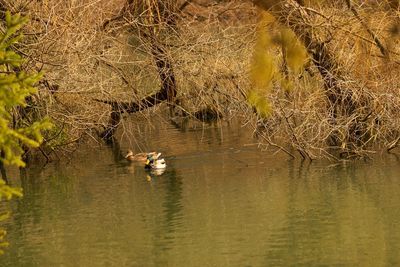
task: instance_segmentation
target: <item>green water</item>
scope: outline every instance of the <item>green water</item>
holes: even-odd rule
[[[358,162],[343,164],[292,161],[280,154],[273,155],[259,150],[245,129],[226,125],[223,129],[215,128],[181,131],[171,127],[142,130],[142,140],[122,137],[121,152],[130,147],[157,148],[164,153],[168,166],[166,172],[159,176],[146,172],[141,166],[125,162],[119,154],[106,147],[97,146],[77,152],[71,161],[51,164],[44,167],[34,166],[12,179],[12,183],[23,186],[25,197],[11,203],[12,216],[0,225],[7,229],[10,246],[0,258],[0,266],[384,266],[400,266],[400,162],[394,155],[371,162]]]

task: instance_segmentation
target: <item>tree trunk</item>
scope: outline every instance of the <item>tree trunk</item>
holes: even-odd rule
[[[161,88],[157,92],[138,101],[132,101],[128,102],[118,101],[96,100],[97,101],[111,105],[111,112],[109,122],[105,129],[100,135],[105,141],[112,141],[114,135],[121,121],[122,113],[134,113],[149,108],[165,101],[169,103],[174,103],[177,92],[176,80],[171,61],[166,49],[158,42],[157,29],[164,23],[170,27],[175,27],[176,14],[174,11],[175,1],[154,1],[149,3],[138,0],[127,0],[126,4],[115,19],[124,16],[138,16],[138,10],[140,14],[147,14],[144,19],[143,25],[150,25],[150,28],[136,29],[144,39],[150,43],[150,52],[154,59],[161,83]],[[110,21],[105,22],[107,23],[103,23],[103,28],[107,25]]]

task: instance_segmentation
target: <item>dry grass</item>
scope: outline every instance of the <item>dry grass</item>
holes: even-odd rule
[[[363,25],[356,19],[346,7],[333,7],[322,6],[312,11],[316,15],[312,30],[326,40],[329,51],[334,55],[343,76],[340,87],[345,89],[340,93],[348,96],[355,105],[350,115],[346,112],[338,112],[336,117],[332,119],[332,110],[325,94],[326,90],[316,68],[311,68],[312,77],[309,72],[305,72],[299,77],[292,77],[295,85],[288,98],[278,84],[270,98],[274,108],[274,114],[266,120],[259,120],[258,125],[262,132],[261,137],[269,144],[279,148],[292,147],[293,151],[285,150],[288,154],[295,156],[297,150],[305,158],[316,158],[325,157],[336,159],[343,157],[367,157],[377,152],[391,148],[397,144],[399,136],[399,92],[400,60],[399,37],[392,34],[389,30],[396,21],[396,13],[384,11],[374,11],[370,9],[361,10],[362,18],[368,18],[368,25],[372,30],[385,44],[391,52],[389,58],[383,56]],[[345,109],[349,103],[335,103],[338,108]],[[335,142],[331,141],[332,135],[336,138]]]
[[[178,98],[181,104],[180,109],[194,117],[197,111],[208,108],[216,111],[226,119],[239,114],[259,135],[261,143],[277,148],[296,157],[296,150],[304,157],[314,158],[325,157],[337,159],[342,155],[367,156],[381,148],[391,148],[400,137],[399,94],[400,57],[399,37],[391,31],[399,19],[399,12],[384,5],[372,8],[363,2],[357,7],[361,16],[390,51],[390,58],[383,57],[363,26],[344,5],[319,4],[312,7],[314,31],[326,40],[329,48],[335,56],[346,78],[343,86],[355,104],[355,109],[351,116],[339,115],[333,123],[322,81],[317,69],[311,65],[301,75],[290,77],[294,86],[288,95],[277,83],[269,96],[274,112],[268,119],[258,117],[246,103],[246,93],[249,89],[248,73],[256,34],[257,11],[253,6],[242,1],[229,1],[212,4],[208,1],[194,1],[186,7],[173,27],[153,24],[138,15],[119,17],[126,0],[98,1],[47,0],[39,2],[18,0],[8,3],[7,8],[13,11],[21,11],[31,17],[32,22],[26,30],[26,43],[19,49],[29,57],[29,67],[44,70],[46,79],[51,86],[43,86],[40,95],[42,108],[69,137],[62,142],[68,143],[85,136],[97,139],[96,132],[109,120],[110,106],[92,100],[99,99],[134,101],[160,89],[160,82],[149,42],[137,33],[140,27],[156,31],[157,41],[164,46],[172,63],[178,86]],[[142,110],[139,116],[146,118],[164,109]],[[122,121],[120,136],[129,136],[129,130]],[[330,147],[332,132],[337,138],[335,145]],[[276,51],[277,62],[281,57],[280,51]]]
[[[240,102],[242,109],[245,105],[243,94],[247,85],[248,56],[251,52],[256,19],[250,15],[243,19],[245,12],[254,13],[254,8],[240,1],[207,6],[207,2],[189,5],[181,15],[174,29],[165,25],[152,25],[144,11],[141,15],[126,15],[122,18],[116,19],[127,2],[123,0],[105,1],[77,1],[49,0],[39,2],[19,0],[7,3],[6,8],[14,12],[21,12],[31,18],[31,22],[25,29],[25,43],[18,49],[27,56],[29,61],[26,68],[44,71],[46,83],[43,83],[40,92],[40,107],[69,137],[62,143],[70,143],[85,136],[97,139],[96,132],[109,121],[110,107],[92,100],[101,99],[123,101],[135,101],[158,90],[161,84],[148,40],[138,35],[138,28],[145,27],[157,29],[157,42],[162,42],[172,62],[178,86],[178,98],[182,104],[181,108],[194,116],[197,111],[210,107],[227,117],[239,106],[235,103]],[[159,109],[143,110],[140,116],[151,116]],[[130,132],[122,124],[121,135],[125,135]]]

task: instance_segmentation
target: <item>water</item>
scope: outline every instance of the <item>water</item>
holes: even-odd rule
[[[181,130],[165,125],[159,129],[148,127],[138,129],[140,136],[135,141],[126,134],[120,144],[122,152],[130,147],[153,149],[157,148],[165,154],[168,166],[166,172],[159,176],[146,172],[141,166],[127,163],[109,148],[100,146],[79,151],[71,161],[48,165],[44,168],[35,165],[13,179],[13,184],[20,184],[24,190],[25,197],[11,203],[12,217],[1,224],[8,232],[7,238],[11,245],[0,259],[0,266],[300,266],[400,266],[400,200],[399,161],[393,156],[371,162],[358,162],[343,164],[293,161],[280,154],[272,155],[257,148],[247,130],[236,126],[213,127]]]

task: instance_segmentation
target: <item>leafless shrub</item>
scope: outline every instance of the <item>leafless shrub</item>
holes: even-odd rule
[[[391,1],[351,1],[359,17],[342,1],[305,1],[306,11],[313,15],[313,21],[306,21],[334,56],[341,74],[339,95],[326,89],[317,68],[310,62],[302,74],[290,77],[295,85],[289,93],[276,83],[270,97],[274,112],[268,119],[258,117],[247,104],[246,95],[249,89],[248,73],[256,32],[257,11],[249,2],[237,1],[163,1],[172,5],[163,11],[158,2],[133,0],[94,1],[51,0],[44,1],[4,1],[0,2],[1,11],[7,9],[30,16],[31,23],[26,32],[26,42],[18,50],[30,59],[26,67],[44,71],[46,79],[42,82],[38,103],[42,112],[49,114],[59,126],[53,136],[61,136],[65,131],[65,138],[53,145],[58,147],[79,140],[84,136],[97,141],[97,131],[108,124],[112,108],[107,104],[94,100],[139,102],[145,97],[158,91],[162,85],[152,46],[155,42],[163,48],[164,55],[171,61],[177,85],[176,108],[171,117],[188,116],[193,119],[201,115],[197,112],[210,110],[227,119],[240,114],[246,125],[252,125],[263,144],[279,149],[291,156],[296,156],[297,151],[304,158],[326,157],[336,159],[342,156],[368,156],[379,148],[393,149],[398,145],[400,136],[399,105],[399,39],[396,28],[399,22],[399,11]],[[166,109],[162,108],[142,109],[136,114],[142,121]],[[119,137],[133,139],[123,117],[118,123]],[[336,94],[337,102],[328,101],[328,93]],[[348,113],[345,101],[352,101],[352,110]],[[154,10],[149,10],[151,3],[158,4]],[[387,53],[379,49],[377,39]],[[158,18],[159,14],[164,14],[164,19]],[[343,111],[334,113],[333,108]],[[156,14],[150,19],[149,14]]]
[[[298,23],[297,27],[303,27],[301,23],[308,23],[306,27],[311,27],[314,35],[321,39],[334,58],[340,77],[334,85],[342,90],[335,91],[325,85],[325,89],[317,68],[311,67],[299,77],[292,77],[295,85],[288,98],[278,84],[270,97],[274,107],[274,112],[272,116],[259,122],[259,130],[265,133],[263,138],[275,148],[277,143],[284,147],[291,147],[298,151],[302,157],[312,159],[322,157],[337,159],[343,157],[367,157],[379,150],[386,149],[392,149],[398,145],[399,138],[398,109],[400,101],[398,94],[400,88],[398,82],[400,70],[398,45],[399,39],[394,38],[388,29],[397,20],[393,12],[381,9],[370,9],[364,2],[350,9],[345,5],[324,5],[305,7],[304,10],[313,14],[313,20],[291,21],[292,25]]]
[[[170,1],[174,6],[167,9],[172,12],[166,21],[156,17],[149,20],[148,13],[159,14],[162,10],[148,10],[147,2],[118,0],[110,1],[72,1],[51,0],[43,2],[17,0],[6,3],[4,8],[30,16],[31,22],[25,33],[27,37],[23,46],[16,48],[30,58],[25,67],[43,71],[46,75],[41,85],[38,104],[43,112],[51,116],[58,126],[56,133],[61,129],[65,138],[54,146],[61,147],[85,137],[96,140],[98,131],[107,124],[110,114],[110,106],[93,100],[98,99],[110,101],[137,101],[159,90],[162,82],[159,77],[152,50],[152,42],[158,42],[165,50],[165,55],[171,60],[179,89],[177,97],[180,110],[195,118],[199,111],[209,108],[227,118],[239,106],[245,108],[244,96],[248,64],[247,56],[250,52],[254,33],[252,25],[256,22],[255,18],[243,20],[243,12],[254,13],[254,8],[241,1],[208,5],[206,1]],[[139,116],[147,117],[155,114],[153,109],[139,111]],[[123,120],[119,123],[121,136],[129,135]],[[158,32],[153,36],[143,35],[154,31]],[[169,24],[169,17],[174,18],[174,22]]]

